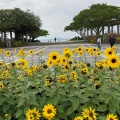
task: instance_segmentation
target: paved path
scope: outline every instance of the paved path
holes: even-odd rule
[[[47,57],[50,52],[54,51],[58,51],[60,55],[61,54],[62,54],[63,49],[66,47],[70,48],[71,49],[78,48],[76,47],[83,46],[84,48],[88,47],[92,47],[97,48],[97,45],[95,44],[84,44],[80,43],[82,44],[65,44],[55,45],[51,45],[35,46],[29,46],[23,47],[26,52],[27,52],[32,49],[33,50],[35,51],[33,52],[39,52],[37,51],[43,50],[44,52],[44,54],[41,58],[41,59],[46,60],[47,60]],[[34,55],[33,59],[32,56],[29,55],[25,58],[30,62],[28,63],[32,63],[32,60],[34,60],[33,65],[34,65],[38,64],[38,56],[36,55]],[[108,44],[102,44],[102,50],[101,48],[102,55],[101,59],[105,58],[104,57],[103,51],[108,47],[110,47],[110,45]],[[14,50],[15,48],[7,48],[4,50],[7,50],[11,52],[11,54],[14,54]],[[89,56],[87,56],[87,58],[91,63],[94,62],[94,58],[93,58]],[[17,61],[19,58],[15,55],[12,57],[10,58],[12,61],[13,57],[14,57],[14,61]],[[4,61],[7,63],[9,60],[10,59],[8,57],[4,57]],[[117,44],[115,45],[118,50],[120,46],[120,44]],[[16,48],[18,52],[21,48],[21,47],[18,47]],[[2,59],[0,56],[0,61],[2,61]]]

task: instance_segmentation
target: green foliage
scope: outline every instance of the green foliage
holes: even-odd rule
[[[13,43],[13,47],[22,47],[23,46],[23,42],[21,41],[14,41]]]
[[[80,36],[76,36],[70,40],[83,40],[83,38],[78,37]]]
[[[81,115],[82,110],[90,107],[95,109],[98,115],[99,120],[104,119],[107,114],[112,113],[120,116],[120,82],[116,83],[116,80],[120,80],[118,73],[120,72],[120,68],[111,70],[108,67],[99,69],[96,65],[92,65],[88,67],[88,74],[82,74],[81,71],[82,67],[87,67],[86,62],[87,61],[81,61],[80,57],[76,57],[76,61],[72,64],[76,64],[76,68],[73,70],[73,66],[71,64],[68,70],[62,70],[62,66],[58,66],[54,65],[50,67],[44,68],[45,62],[39,57],[39,65],[35,66],[31,65],[29,69],[23,69],[22,67],[18,68],[12,66],[12,64],[8,65],[8,68],[0,65],[1,71],[0,72],[5,71],[9,71],[9,74],[0,74],[0,84],[4,83],[5,87],[0,89],[0,117],[4,119],[6,113],[10,116],[9,120],[24,120],[26,119],[25,115],[27,110],[32,108],[36,108],[42,111],[44,105],[49,104],[53,104],[57,110],[57,114],[54,118],[59,120],[62,119],[68,120],[72,119],[78,115]],[[66,75],[67,80],[63,83],[58,81],[58,76],[63,74],[67,74]],[[76,80],[70,72],[74,70],[77,74],[77,78]],[[80,62],[83,62],[83,64],[79,65]],[[15,59],[11,55],[11,59]],[[49,85],[45,83],[49,81]],[[86,58],[86,56],[82,56]],[[29,72],[31,73],[29,76]],[[43,117],[42,115],[42,119],[44,119]],[[95,58],[96,61],[96,55]],[[99,84],[96,83],[99,82]],[[32,59],[33,55],[31,58]]]
[[[6,47],[6,42],[1,42],[0,40],[0,47],[2,48]]]
[[[44,36],[48,34],[47,33],[47,32],[45,29],[44,32],[45,34],[43,34],[43,31],[40,30],[40,28],[42,25],[42,23],[39,16],[37,16],[32,12],[29,10],[24,11],[19,8],[15,8],[13,9],[1,9],[0,12],[0,31],[5,32],[5,31],[10,32],[11,32],[11,31],[15,33],[15,38],[16,40],[20,40],[20,38],[24,35],[28,34],[28,33],[32,35],[33,33],[37,33],[37,32],[41,31],[41,34],[44,35]]]
[[[115,40],[116,43],[120,43],[120,37],[116,38],[116,42]]]
[[[120,22],[120,7],[104,4],[94,4],[92,5],[88,8],[81,11],[76,15],[74,16],[72,21],[69,25],[65,27],[65,31],[69,31],[68,30],[76,32],[80,34],[84,32],[83,29],[84,28],[90,29],[92,28],[96,34],[96,35],[100,35],[101,30],[105,27],[111,25],[109,26],[113,25],[111,26],[118,25]]]

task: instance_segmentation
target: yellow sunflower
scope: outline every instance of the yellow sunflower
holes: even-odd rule
[[[89,53],[90,49],[88,48],[86,48],[85,51],[87,53]]]
[[[53,60],[53,63],[58,60],[59,60],[60,57],[58,52],[50,52],[48,56],[48,60]]]
[[[6,56],[10,56],[10,51],[6,51],[5,54]]]
[[[78,76],[76,72],[77,71],[72,71],[70,74],[70,78],[76,80],[77,80]]]
[[[93,52],[96,52],[98,50],[95,48],[93,48]]]
[[[79,46],[81,47],[76,48],[76,51],[79,52],[83,52],[83,47]]]
[[[104,52],[104,54],[107,58],[108,57],[114,54],[114,51],[110,48],[106,48]]]
[[[46,63],[47,66],[49,67],[53,65],[54,61],[52,59],[48,59]]]
[[[29,54],[34,54],[34,50],[29,50]]]
[[[16,66],[19,68],[23,68],[24,69],[28,67],[28,61],[25,59],[22,58],[20,59],[16,62]]]
[[[70,49],[66,47],[62,50],[65,51],[70,50]]]
[[[0,49],[0,53],[4,50]]]
[[[101,56],[101,52],[99,51],[97,51],[96,53],[96,57],[97,55],[98,57]]]
[[[0,83],[0,90],[2,88],[3,89],[5,87],[3,83]]]
[[[88,68],[86,67],[81,69],[81,73],[84,75],[88,74]]]
[[[64,75],[59,75],[57,79],[58,83],[60,83],[64,84],[67,80],[66,74],[62,74]]]
[[[79,116],[78,116],[73,119],[75,120],[83,120],[83,117]]]
[[[112,46],[112,50],[115,51],[116,49],[116,47],[114,46]]]
[[[84,53],[85,52],[81,51],[77,53],[79,54],[78,55],[82,57],[84,54]]]
[[[103,62],[99,61],[94,64],[99,68],[97,69],[102,69],[103,67]]]
[[[83,118],[87,118],[89,115],[89,111],[86,107],[86,109],[83,108],[83,110],[82,114]]]
[[[103,63],[103,67],[109,67],[108,64],[108,60],[107,59],[103,59],[102,61]]]
[[[66,57],[62,57],[61,60],[61,64],[66,64],[67,62],[67,61]]]
[[[70,69],[70,65],[68,64],[63,64],[62,67],[63,70],[68,71]]]
[[[107,116],[106,120],[119,120],[116,118],[118,117],[112,114],[110,114],[108,115]]]
[[[16,63],[14,62],[12,62],[11,65],[14,69],[16,67]]]
[[[17,53],[16,47],[14,50],[14,53]]]
[[[63,53],[63,57],[65,57],[65,58],[70,60],[72,57],[72,51],[70,50],[65,51]]]
[[[44,54],[44,51],[42,50],[40,50],[40,54]]]
[[[97,114],[96,112],[95,114],[95,109],[92,109],[90,106],[90,109],[85,108],[87,109],[83,109],[82,115],[84,119],[88,118],[90,120],[97,120],[97,116],[96,118]]]
[[[23,50],[25,49],[21,49],[17,54],[17,56],[26,56],[27,55],[25,51]]]
[[[111,55],[110,57],[109,55],[108,61],[108,65],[112,68],[118,68],[120,64],[119,57],[120,56],[115,55]]]
[[[42,113],[44,117],[45,118],[49,120],[52,120],[56,114],[56,110],[52,104],[48,104],[46,105],[45,105],[42,111]]]
[[[0,66],[4,65],[3,64],[2,60],[1,62],[0,60]]]
[[[40,115],[39,111],[35,110],[37,109],[35,108],[32,110],[29,109],[26,113],[27,120],[40,120],[41,115]]]

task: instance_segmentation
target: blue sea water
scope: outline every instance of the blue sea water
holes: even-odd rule
[[[41,42],[55,42],[55,40],[53,39],[44,39],[40,38],[35,40],[39,40]],[[56,42],[65,42],[70,40],[70,38],[58,38],[57,37]]]

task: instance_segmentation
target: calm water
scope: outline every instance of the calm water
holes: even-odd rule
[[[53,39],[38,39],[42,42],[55,42],[55,40]],[[71,39],[57,39],[56,42],[65,42]]]

